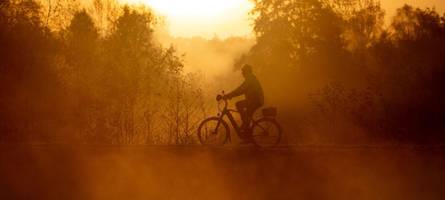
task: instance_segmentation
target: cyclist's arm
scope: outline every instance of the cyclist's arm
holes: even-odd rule
[[[240,86],[233,91],[225,95],[226,98],[230,99],[244,94],[247,87],[247,84],[245,80]]]

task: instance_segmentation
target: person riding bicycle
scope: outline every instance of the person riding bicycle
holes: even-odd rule
[[[264,96],[262,87],[260,83],[256,77],[253,73],[251,66],[246,64],[242,67],[241,71],[244,78],[244,82],[237,88],[233,91],[223,96],[224,99],[229,99],[243,95],[244,95],[246,99],[236,102],[236,107],[241,116],[242,121],[241,130],[243,133],[247,132],[249,127],[250,121],[255,111],[259,108],[264,105]]]

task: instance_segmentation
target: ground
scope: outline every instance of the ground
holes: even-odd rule
[[[434,200],[445,199],[445,160],[443,147],[353,147],[331,146],[304,146],[267,149],[257,149],[250,147],[207,148],[199,146],[188,147],[172,146],[78,146],[53,145],[33,146],[17,146],[5,145],[0,147],[0,199],[153,199],[340,199],[387,199],[396,200],[423,199]]]

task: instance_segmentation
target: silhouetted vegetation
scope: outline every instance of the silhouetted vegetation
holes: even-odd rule
[[[283,119],[289,122],[289,130],[298,130],[294,124],[298,124],[300,129],[307,129],[301,134],[290,134],[289,142],[306,137],[330,138],[330,141],[355,143],[364,139],[393,139],[398,142],[434,142],[443,141],[445,109],[444,92],[445,78],[445,59],[442,58],[445,52],[445,18],[440,16],[434,9],[418,9],[407,5],[398,9],[395,17],[391,19],[389,26],[384,26],[384,12],[377,1],[367,0],[344,1],[310,0],[285,1],[279,0],[257,0],[252,15],[257,16],[254,20],[254,30],[257,37],[257,43],[238,63],[251,63],[256,66],[265,87],[270,102],[280,104],[285,115]],[[305,104],[302,99],[310,99]],[[312,109],[306,105],[313,105]]]
[[[45,143],[51,142],[129,144],[191,144],[196,140],[194,135],[197,123],[206,116],[205,97],[199,75],[184,73],[184,62],[173,47],[165,48],[155,39],[154,32],[159,19],[149,8],[119,5],[115,0],[93,0],[90,6],[85,6],[75,0],[50,1],[46,4],[31,0],[7,0],[0,3],[0,142],[22,142]],[[285,126],[285,135],[289,144],[301,141],[355,143],[366,141],[424,142],[443,141],[445,110],[445,58],[445,18],[433,9],[418,9],[407,5],[398,9],[394,18],[385,26],[385,14],[376,0],[255,0],[253,28],[257,42],[249,51],[237,60],[236,67],[248,63],[254,66],[265,90],[266,103],[279,105],[279,115]],[[239,41],[243,43],[239,49],[250,45],[248,40],[241,39],[204,41],[196,39],[199,43],[220,46],[229,55],[239,55],[238,51],[227,51],[228,47]],[[221,66],[231,62],[217,60]],[[190,58],[191,62],[196,63],[198,58]]]
[[[1,101],[0,128],[2,142],[65,142],[84,143],[137,144],[167,143],[184,144],[193,142],[191,135],[195,125],[201,119],[202,103],[201,90],[195,75],[182,73],[182,58],[177,55],[174,48],[163,48],[153,37],[153,29],[157,19],[148,8],[126,6],[110,9],[111,1],[94,1],[94,7],[88,11],[81,6],[75,7],[63,17],[70,17],[65,26],[50,26],[46,21],[55,21],[49,15],[60,11],[53,10],[44,12],[37,1],[2,1],[0,16],[1,29],[0,38]]]

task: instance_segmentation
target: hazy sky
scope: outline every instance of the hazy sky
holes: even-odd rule
[[[143,3],[148,5],[161,15],[165,16],[170,33],[175,36],[189,37],[196,36],[201,36],[209,38],[214,36],[215,34],[221,37],[226,37],[231,35],[246,36],[251,34],[249,17],[248,13],[254,5],[248,0],[123,0],[123,1]]]
[[[242,36],[247,36],[251,34],[251,30],[248,12],[253,6],[249,0],[121,0],[134,3],[137,2],[147,4],[160,14],[166,17],[167,27],[172,35],[184,37],[201,36],[210,38],[216,35],[224,38],[231,35]],[[396,8],[400,7],[406,3],[424,8],[425,7],[435,7],[442,14],[445,10],[445,0],[381,0],[382,6],[387,12],[387,16],[392,16]]]

